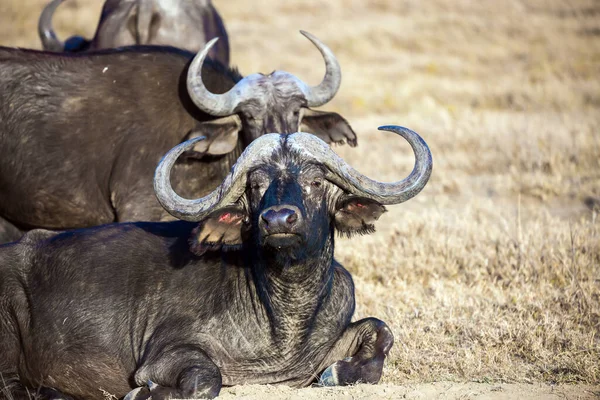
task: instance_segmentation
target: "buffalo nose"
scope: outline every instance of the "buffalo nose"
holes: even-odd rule
[[[295,210],[293,206],[288,207],[284,207],[276,209],[271,208],[262,213],[261,216],[264,226],[267,230],[274,233],[278,231],[282,231],[284,232],[288,230],[298,221],[299,215],[299,211]]]

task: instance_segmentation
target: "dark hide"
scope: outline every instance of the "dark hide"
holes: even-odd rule
[[[185,86],[187,67],[193,54],[171,48],[140,47],[76,55],[60,55],[31,51],[0,48],[0,153],[0,215],[21,228],[41,227],[55,229],[82,227],[116,221],[159,220],[165,215],[154,196],[152,185],[153,172],[162,155],[171,147],[181,142],[204,122],[215,118],[196,110],[187,94]],[[242,150],[242,144],[235,138],[234,151],[227,155],[207,156],[199,161],[181,163],[173,175],[173,183],[185,195],[189,195],[192,187],[208,192],[218,185]],[[228,90],[242,77],[235,70],[228,70],[218,63],[208,60],[203,69],[203,80],[220,94]]]
[[[357,219],[370,226],[380,215],[374,204],[349,195],[327,180],[321,166],[305,162],[282,143],[269,162],[250,172],[245,195],[235,203],[216,210],[198,224],[179,222],[114,224],[56,234],[45,231],[31,231],[17,243],[0,246],[0,355],[0,373],[18,378],[28,388],[52,388],[75,398],[102,399],[102,389],[120,398],[139,385],[127,398],[140,400],[152,394],[152,399],[217,396],[222,385],[253,384],[283,384],[300,387],[319,380],[324,385],[379,382],[384,360],[394,341],[386,324],[372,317],[351,323],[354,307],[354,287],[350,274],[333,259],[335,229],[361,232]],[[349,221],[335,214],[354,203]],[[189,240],[198,255],[190,251]]]

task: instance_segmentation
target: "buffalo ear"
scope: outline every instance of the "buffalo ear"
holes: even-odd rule
[[[185,153],[188,158],[201,158],[206,155],[211,155],[215,156],[227,154],[234,150],[238,142],[238,134],[241,128],[241,121],[237,115],[225,117],[210,121],[199,123],[197,127],[190,132],[186,138],[186,140],[201,136],[206,137],[206,140],[200,141],[189,151]]]
[[[355,234],[369,234],[375,231],[374,223],[383,213],[387,211],[385,207],[379,203],[370,199],[359,197],[351,197],[341,201],[338,205],[334,216],[336,229],[340,234],[344,234],[348,236]]]
[[[327,143],[343,144],[346,142],[352,147],[357,146],[357,139],[355,133],[347,121],[343,117],[336,113],[332,112],[323,112],[310,109],[304,107],[300,126],[300,130],[308,133],[312,133]]]
[[[233,250],[239,248],[242,244],[242,235],[247,223],[247,214],[239,208],[227,207],[214,212],[200,222],[198,226],[193,230],[190,240],[190,250],[199,257],[208,251],[229,250]]]

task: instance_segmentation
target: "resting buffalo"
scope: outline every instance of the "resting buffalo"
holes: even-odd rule
[[[211,39],[217,37],[221,38],[220,42],[211,50],[210,57],[219,61],[225,65],[229,64],[229,44],[227,34],[221,18],[210,0],[107,0],[104,5],[95,36],[91,41],[79,36],[74,36],[63,42],[59,40],[52,26],[52,17],[57,8],[64,0],[52,0],[44,9],[38,22],[38,32],[44,49],[57,52],[75,52],[118,47],[130,45],[169,45],[197,53]]]
[[[356,143],[356,136],[348,124],[339,114],[314,111],[307,107],[323,105],[333,98],[341,82],[340,67],[331,51],[311,34],[304,33],[322,53],[326,64],[326,75],[319,85],[311,87],[287,72],[276,71],[268,75],[255,74],[242,78],[235,69],[227,69],[217,62],[205,58],[215,40],[194,58],[193,54],[172,48],[134,47],[74,55],[5,48],[0,48],[0,190],[0,237],[0,243],[16,239],[17,228],[69,229],[123,221],[159,221],[166,215],[153,195],[152,176],[158,161],[170,148],[190,138],[203,135],[209,138],[189,151],[185,161],[177,165],[173,180],[177,190],[189,197],[205,195],[221,182],[245,146],[262,134],[272,132],[291,133],[300,130],[314,133],[326,141]]]
[[[169,175],[177,157],[201,141],[200,137],[174,147],[159,164],[154,180],[156,195],[169,213],[186,221],[114,224],[60,233],[38,230],[27,233],[19,242],[0,246],[0,354],[0,371],[6,379],[37,390],[83,398],[101,398],[104,390],[119,397],[138,386],[127,398],[215,397],[223,385],[274,383],[305,387],[317,378],[326,386],[379,381],[384,360],[394,341],[387,324],[373,317],[351,323],[355,303],[352,277],[334,258],[334,231],[347,235],[373,232],[373,224],[385,211],[384,204],[399,204],[416,195],[427,183],[432,169],[431,155],[425,142],[415,132],[394,125],[379,128],[397,133],[411,144],[416,160],[412,173],[402,181],[382,184],[358,173],[315,136],[304,133],[263,135],[247,148],[222,184],[207,196],[193,200],[179,197],[170,186]]]

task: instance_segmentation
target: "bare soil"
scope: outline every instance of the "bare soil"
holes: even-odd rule
[[[284,386],[260,385],[249,385],[225,389],[219,397],[223,399],[268,400],[272,399],[299,400],[333,399],[340,400],[417,399],[472,400],[510,400],[517,399],[540,400],[565,399],[596,399],[600,397],[600,388],[587,385],[549,385],[540,383],[532,384],[507,384],[440,382],[401,385],[384,384],[376,385],[367,385],[363,384],[350,387],[308,388],[296,390]]]

